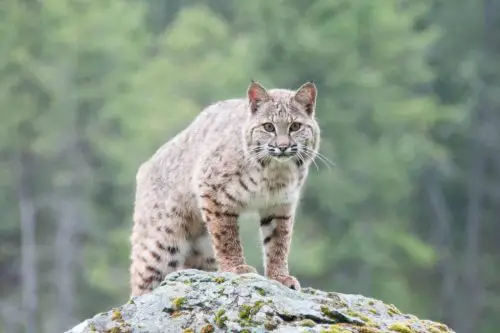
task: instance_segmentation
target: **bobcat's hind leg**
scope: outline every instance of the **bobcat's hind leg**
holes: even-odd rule
[[[183,221],[179,221],[179,217],[166,217],[159,221],[154,221],[154,227],[150,221],[137,221],[134,225],[132,236],[131,267],[130,266],[131,280],[131,294],[134,296],[145,294],[151,291],[159,285],[167,275],[182,268],[189,250],[189,243],[186,237],[186,233],[182,227]],[[147,222],[150,224],[145,227]]]
[[[215,255],[213,249],[213,245],[210,236],[206,231],[203,234],[191,240],[190,241],[190,250],[187,255],[184,267],[188,269],[190,268],[213,272],[218,270],[219,266],[215,258]]]

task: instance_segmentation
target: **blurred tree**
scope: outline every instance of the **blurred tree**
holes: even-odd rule
[[[77,281],[81,267],[82,236],[86,234],[90,225],[98,225],[99,215],[94,215],[91,198],[97,187],[92,181],[91,175],[103,176],[93,164],[107,141],[101,140],[111,133],[107,127],[100,138],[94,136],[95,122],[104,127],[116,121],[99,112],[105,100],[112,98],[145,53],[147,44],[146,33],[141,24],[142,10],[125,1],[90,3],[83,1],[65,2],[51,0],[42,2],[9,2],[8,6],[2,8],[2,39],[7,42],[1,67],[6,75],[2,76],[2,110],[15,110],[19,112],[6,114],[7,125],[1,129],[7,144],[2,147],[8,168],[21,172],[10,181],[19,193],[20,216],[22,223],[22,285],[25,332],[36,332],[37,313],[47,319],[43,323],[47,331],[62,331],[77,321]],[[37,239],[41,249],[35,251],[35,224],[38,230]],[[52,306],[37,308],[38,298]],[[34,267],[36,259],[45,264]],[[119,15],[121,20],[108,20]],[[42,278],[37,282],[37,270]],[[98,31],[100,38],[94,38]]]
[[[136,170],[140,164],[195,117],[203,107],[221,99],[242,97],[251,78],[261,81],[267,87],[296,88],[305,81],[313,79],[319,87],[318,116],[323,131],[322,156],[312,168],[298,218],[291,256],[291,268],[304,285],[377,297],[416,314],[447,322],[458,332],[496,332],[496,315],[500,309],[498,217],[500,160],[498,155],[500,118],[498,49],[499,9],[493,0],[419,1],[383,0],[375,2],[338,0],[225,2],[218,0],[68,1],[48,0],[40,1],[8,1],[0,7],[0,195],[0,332],[62,331],[82,319],[128,299],[129,239]],[[252,264],[261,265],[257,225],[251,215],[241,221],[246,254]]]
[[[453,123],[439,123],[431,132],[434,140],[443,144],[454,158],[450,166],[434,165],[432,169],[432,177],[423,177],[419,185],[432,194],[434,199],[418,208],[423,214],[427,213],[427,220],[439,222],[435,224],[426,223],[435,241],[442,250],[436,294],[442,294],[436,305],[442,312],[442,317],[459,331],[468,332],[497,332],[496,315],[498,309],[499,280],[491,274],[491,267],[499,265],[499,257],[491,253],[499,253],[498,243],[493,235],[499,234],[495,222],[499,213],[497,206],[499,179],[498,147],[500,142],[497,128],[500,120],[497,110],[499,106],[500,68],[498,64],[499,47],[497,33],[500,28],[499,3],[492,1],[476,1],[462,0],[454,3],[445,1],[437,2],[432,8],[428,17],[441,27],[442,33],[430,49],[429,58],[436,75],[433,87],[442,105],[455,105],[460,121]]]

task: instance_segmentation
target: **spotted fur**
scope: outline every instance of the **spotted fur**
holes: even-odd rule
[[[260,215],[260,224],[264,255],[265,275],[295,289],[300,289],[300,283],[289,274],[287,259],[289,251],[295,212],[302,186],[307,176],[310,163],[315,157],[319,146],[320,132],[315,116],[316,88],[312,82],[305,83],[296,91],[281,89],[266,90],[261,84],[251,81],[246,98],[225,100],[205,108],[189,126],[165,144],[147,161],[141,165],[137,173],[133,228],[131,238],[131,295],[139,295],[149,292],[169,273],[180,269],[191,268],[212,271],[218,270],[234,272],[239,274],[257,271],[244,260],[238,229],[238,218],[244,211],[257,211]]]

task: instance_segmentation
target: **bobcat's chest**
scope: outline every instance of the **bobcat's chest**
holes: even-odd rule
[[[299,192],[298,173],[291,168],[285,168],[270,168],[258,174],[258,184],[252,194],[249,204],[250,209],[260,209],[278,204],[291,203],[298,199]]]

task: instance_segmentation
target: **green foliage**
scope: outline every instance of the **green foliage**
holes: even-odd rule
[[[481,288],[489,288],[484,300],[474,303],[483,319],[477,332],[495,332],[494,315],[500,309],[498,275],[498,199],[498,130],[500,120],[493,112],[482,117],[484,133],[478,146],[485,156],[483,199],[480,205],[482,220],[480,256],[475,267],[461,259],[470,252],[468,206],[472,199],[470,187],[478,177],[469,167],[476,158],[471,143],[479,136],[473,125],[478,109],[497,110],[499,103],[500,69],[497,62],[499,51],[487,43],[483,13],[473,1],[328,0],[300,1],[155,1],[69,1],[49,0],[41,1],[8,1],[0,7],[0,128],[0,272],[14,272],[20,256],[19,199],[20,157],[29,157],[30,190],[36,204],[39,271],[40,318],[49,318],[39,326],[48,331],[59,319],[52,309],[59,302],[52,292],[58,288],[51,275],[59,260],[53,248],[60,225],[54,208],[65,194],[84,203],[86,220],[74,242],[82,249],[78,259],[77,315],[79,319],[128,300],[129,239],[136,169],[145,159],[192,120],[204,106],[219,100],[243,96],[250,79],[257,79],[267,87],[297,88],[303,81],[314,79],[319,89],[317,114],[322,130],[322,158],[312,167],[299,209],[290,257],[290,270],[306,286],[373,296],[419,315],[465,327],[461,319],[468,310],[468,271],[479,270]],[[241,229],[248,261],[259,268],[262,258],[255,215],[241,218]],[[20,301],[20,287],[15,274],[0,273],[0,296]],[[445,282],[455,281],[449,300]],[[493,20],[491,32],[500,29]]]

